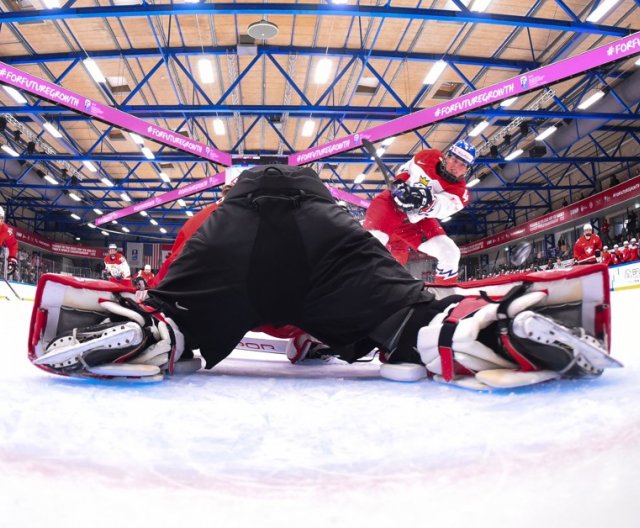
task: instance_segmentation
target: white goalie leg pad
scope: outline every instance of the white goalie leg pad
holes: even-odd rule
[[[87,280],[50,274],[42,277],[38,285],[30,328],[29,343],[29,360],[50,373],[79,377],[118,378],[146,378],[146,381],[162,379],[158,371],[185,373],[197,371],[201,365],[200,358],[185,360],[175,367],[184,350],[184,337],[173,320],[158,313],[151,313],[147,317],[136,310],[137,305],[134,289],[105,281]],[[100,327],[103,323],[113,320],[116,316],[129,320]],[[122,298],[136,304],[126,306],[117,301]],[[135,364],[130,361],[141,353]],[[104,359],[107,363],[95,365]]]
[[[480,309],[471,316],[458,322],[453,337],[452,347],[456,361],[466,368],[474,372],[488,368],[516,368],[516,364],[502,357],[485,345],[477,340],[479,332],[497,320],[498,304],[488,304]],[[425,327],[421,328],[418,334],[417,348],[423,362],[431,372],[442,375],[442,370],[439,343],[445,320],[459,304],[454,304],[448,308],[446,312],[439,314]],[[507,312],[510,317],[527,307],[537,304],[546,296],[546,292],[532,292],[514,300]]]
[[[462,295],[477,295],[484,291],[489,297],[501,297],[514,287],[526,282],[532,284],[530,291],[546,291],[547,295],[536,308],[549,308],[574,305],[579,313],[577,325],[585,329],[588,334],[596,337],[603,342],[606,349],[610,348],[610,297],[608,269],[605,264],[589,266],[579,266],[567,269],[522,273],[482,280],[475,280],[448,286],[429,285],[428,290],[439,299],[455,294]]]
[[[558,372],[547,370],[531,371],[527,372],[505,369],[499,369],[497,370],[487,370],[476,373],[475,378],[476,381],[494,389],[510,389],[533,385],[560,378],[562,374]]]

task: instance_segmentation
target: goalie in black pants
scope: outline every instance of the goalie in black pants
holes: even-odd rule
[[[70,376],[159,380],[167,373],[197,370],[201,364],[189,352],[198,348],[209,369],[227,356],[248,330],[264,325],[295,325],[327,344],[342,359],[352,362],[378,347],[385,362],[380,374],[391,379],[416,380],[431,374],[445,381],[478,388],[525,385],[562,376],[596,376],[606,367],[619,365],[607,355],[609,319],[606,267],[594,267],[574,273],[560,273],[509,279],[510,283],[483,284],[467,290],[461,287],[424,288],[332,199],[314,170],[277,165],[257,167],[243,172],[221,206],[196,231],[157,288],[141,304],[128,289],[99,281],[84,282],[58,276],[45,276],[39,284],[30,337],[30,361],[48,371]]]

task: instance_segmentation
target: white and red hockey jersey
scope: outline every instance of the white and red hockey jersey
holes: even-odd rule
[[[446,218],[463,209],[469,203],[469,194],[464,179],[455,182],[447,179],[439,174],[437,168],[444,158],[444,154],[438,150],[424,150],[418,153],[401,167],[396,179],[404,181],[410,186],[424,185],[430,189],[434,200],[429,206],[418,211],[406,213],[410,223],[416,223],[425,218],[434,218],[441,219]]]
[[[577,264],[585,264],[596,263],[597,261],[596,253],[602,250],[602,242],[598,235],[593,233],[588,240],[584,235],[577,240],[574,246],[574,257]]]
[[[117,252],[113,255],[105,255],[104,260],[105,268],[113,279],[120,280],[126,280],[130,281],[131,277],[130,267],[122,253]]]

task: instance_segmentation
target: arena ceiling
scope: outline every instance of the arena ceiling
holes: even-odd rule
[[[223,3],[125,0],[104,1],[0,0],[0,40],[3,63],[233,155],[234,163],[250,162],[256,156],[275,160],[442,102],[613,41],[640,30],[640,0],[470,0]],[[600,189],[610,174],[636,174],[640,152],[638,54],[519,97],[509,107],[496,104],[395,137],[382,157],[392,170],[421,148],[445,149],[457,139],[465,139],[482,120],[489,126],[470,140],[483,154],[470,179],[482,180],[472,188],[470,206],[445,225],[448,232],[460,243],[493,233],[558,208],[564,199],[575,201]],[[106,236],[88,226],[96,217],[221,172],[225,167],[145,139],[151,160],[127,132],[25,93],[0,90],[0,142],[14,152],[0,151],[0,202],[6,205],[9,221],[52,238],[103,243]],[[146,217],[136,214],[109,225],[109,239],[172,238],[188,216],[218,198],[218,187],[151,209]],[[384,188],[382,175],[364,152],[358,149],[314,163],[324,182],[369,200]],[[431,85],[423,82],[436,61],[444,61],[445,69]],[[536,141],[534,137],[554,125],[561,140]],[[87,59],[92,59],[106,79],[100,83],[92,76]],[[587,109],[578,108],[598,90],[606,95]],[[319,62],[330,65],[324,79],[315,80]],[[253,38],[254,30],[277,32],[271,39]],[[517,148],[524,151],[518,159],[504,159]],[[208,71],[199,70],[202,59]]]

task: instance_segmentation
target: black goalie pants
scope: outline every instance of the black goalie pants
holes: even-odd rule
[[[209,368],[228,355],[246,332],[263,325],[295,325],[336,349],[348,349],[366,341],[380,323],[405,307],[430,300],[429,295],[423,292],[423,285],[394,260],[379,242],[365,231],[347,212],[337,205],[314,171],[310,169],[277,165],[256,167],[243,172],[223,203],[201,226],[189,240],[161,283],[150,294],[150,302],[175,319],[192,348],[199,348]]]

